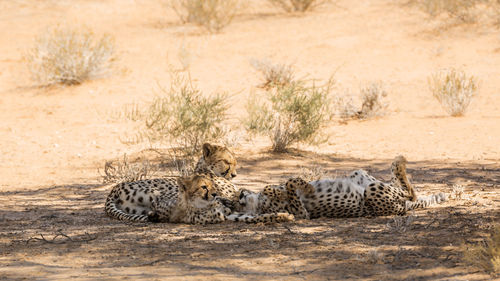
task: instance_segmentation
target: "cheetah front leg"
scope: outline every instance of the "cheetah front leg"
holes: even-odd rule
[[[427,196],[419,196],[416,201],[406,201],[406,210],[408,211],[420,208],[424,208],[442,203],[448,200],[447,196],[445,193],[439,192],[441,193],[434,194]]]
[[[240,214],[236,213],[226,216],[227,220],[238,222],[255,223],[276,223],[294,221],[294,215],[287,213],[276,213],[258,214],[254,215],[244,214]]]
[[[220,197],[216,197],[207,207],[203,208],[198,208],[188,209],[185,223],[206,225],[204,224],[214,224],[223,222],[226,220],[226,216],[230,214],[231,210],[224,205],[224,201],[228,200]]]

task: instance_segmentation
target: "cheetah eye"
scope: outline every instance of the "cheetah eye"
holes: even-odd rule
[[[202,189],[206,190],[209,188],[205,185],[201,186]]]

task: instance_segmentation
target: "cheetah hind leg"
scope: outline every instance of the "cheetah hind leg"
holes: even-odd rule
[[[413,201],[413,202],[417,201],[417,196],[412,184],[408,181],[406,170],[406,165],[407,161],[404,156],[400,155],[395,158],[391,165],[391,170],[392,176],[391,181],[391,185],[400,187],[404,190],[408,192],[409,196],[409,201]]]
[[[292,214],[296,217],[300,219],[309,219],[309,213],[305,207],[305,206],[298,196],[297,189],[301,191],[303,195],[310,195],[314,194],[315,190],[313,186],[299,177],[297,178],[293,178],[288,180],[285,185],[286,186],[288,206],[287,205],[288,212]]]

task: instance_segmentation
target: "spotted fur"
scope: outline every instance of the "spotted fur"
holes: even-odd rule
[[[160,222],[200,224],[209,224],[220,223],[227,220],[231,221],[253,223],[266,223],[292,221],[294,219],[293,215],[286,213],[264,214],[251,215],[247,214],[231,213],[231,210],[226,205],[231,201],[226,199],[216,196],[216,190],[213,181],[213,177],[205,174],[197,174],[187,178],[179,178],[178,183],[180,188],[179,189],[178,197],[172,200],[166,200],[159,198],[153,202],[152,210],[148,215],[150,221],[156,222]]]
[[[246,190],[240,190],[239,200],[236,207],[237,211],[250,215],[280,213],[286,213],[293,214],[295,218],[302,219],[309,219],[309,214],[304,205],[300,199],[300,196],[305,196],[313,193],[314,189],[312,186],[300,178],[291,178],[284,185],[278,186],[266,186],[262,191],[257,193]]]
[[[372,216],[403,215],[408,211],[417,208],[422,208],[445,201],[447,196],[443,193],[422,197],[417,197],[412,185],[408,181],[406,173],[406,159],[399,155],[392,164],[391,169],[393,176],[397,184],[384,183],[376,179],[363,170],[359,170],[355,171],[345,178],[316,180],[309,183],[314,189],[314,193],[303,195],[300,198],[309,214],[310,218],[327,217],[351,217]],[[308,183],[300,182],[293,182],[297,189],[303,188]]]

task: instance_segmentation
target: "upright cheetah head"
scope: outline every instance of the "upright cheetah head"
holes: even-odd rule
[[[234,155],[227,147],[213,144],[206,143],[202,145],[203,157],[208,168],[212,171],[218,176],[223,177],[229,180],[237,176],[236,169],[237,162]]]

